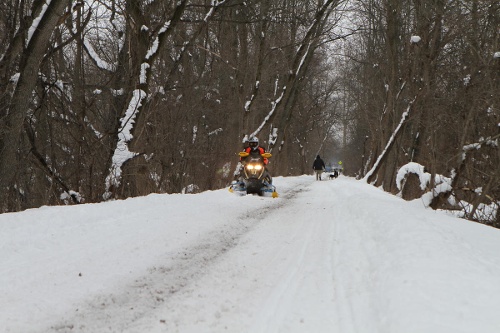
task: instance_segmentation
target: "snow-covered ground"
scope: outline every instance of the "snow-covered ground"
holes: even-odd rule
[[[156,195],[106,203],[63,207],[44,207],[23,212],[0,215],[0,326],[2,332],[141,332],[264,332],[419,333],[500,332],[500,230],[465,221],[423,208],[421,201],[406,202],[369,185],[346,177],[318,182],[311,176],[274,178],[280,197],[276,199],[253,196],[237,197],[225,189],[193,195]]]

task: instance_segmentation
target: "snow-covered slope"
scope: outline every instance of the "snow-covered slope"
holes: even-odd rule
[[[419,201],[406,202],[363,183],[346,177],[318,182],[311,176],[274,178],[281,196],[277,199],[252,196],[238,197],[224,190],[191,195],[156,195],[114,202],[66,207],[45,207],[18,213],[0,215],[0,326],[4,332],[271,332],[447,333],[467,332],[500,333],[500,231],[424,209]]]

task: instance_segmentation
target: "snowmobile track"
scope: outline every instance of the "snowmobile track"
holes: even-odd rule
[[[306,191],[299,186],[283,193],[278,199],[270,198],[263,198],[269,202],[258,209],[245,212],[233,221],[228,221],[223,229],[216,229],[196,239],[196,241],[175,253],[167,253],[165,262],[149,268],[148,271],[137,276],[130,282],[117,286],[112,293],[99,295],[76,308],[73,315],[50,327],[49,332],[66,332],[70,327],[72,332],[91,332],[97,330],[101,332],[120,332],[129,330],[135,323],[154,310],[164,306],[175,294],[189,293],[195,282],[210,270],[210,266],[219,260],[229,251],[238,245],[239,239],[246,234],[262,221],[264,217],[270,215],[274,210],[282,208],[293,203],[293,199],[300,193]],[[129,312],[128,319],[116,325],[105,327],[110,318],[116,317],[125,310]],[[91,322],[96,326],[90,327],[78,325],[79,322]]]

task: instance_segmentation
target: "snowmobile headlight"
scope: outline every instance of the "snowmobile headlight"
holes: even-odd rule
[[[258,171],[262,170],[263,166],[260,164],[249,164],[246,166],[247,170],[254,170]]]

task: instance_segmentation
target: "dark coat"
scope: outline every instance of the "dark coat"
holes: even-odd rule
[[[325,168],[325,164],[323,160],[321,159],[319,155],[318,155],[314,161],[313,165],[313,169],[316,170],[324,170]]]

